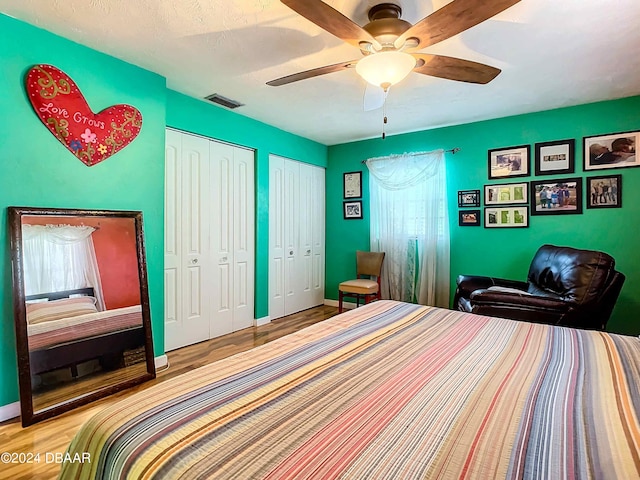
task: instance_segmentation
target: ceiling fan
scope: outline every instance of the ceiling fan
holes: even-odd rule
[[[487,84],[500,73],[500,69],[484,64],[452,57],[422,53],[417,51],[453,36],[490,18],[519,2],[521,0],[454,0],[413,25],[400,18],[402,13],[400,6],[392,3],[382,3],[371,8],[368,13],[369,23],[361,27],[332,7],[320,0],[280,0],[283,4],[335,36],[360,49],[363,58],[321,67],[289,75],[267,82],[270,86],[279,86],[314,77],[355,67],[356,71],[369,83],[381,88],[385,93],[390,86],[402,80],[412,71],[417,73],[451,80],[481,84]]]

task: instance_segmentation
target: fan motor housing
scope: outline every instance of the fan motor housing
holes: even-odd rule
[[[398,37],[412,26],[410,23],[400,18],[402,11],[400,6],[390,3],[382,3],[371,8],[368,13],[369,23],[362,27],[382,44],[391,43]]]

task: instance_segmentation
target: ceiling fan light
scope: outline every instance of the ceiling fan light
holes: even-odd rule
[[[397,51],[384,51],[366,56],[359,61],[356,66],[356,72],[368,82],[376,86],[379,86],[386,90],[388,87],[397,83],[404,79],[416,66],[416,59],[412,56],[406,53]]]

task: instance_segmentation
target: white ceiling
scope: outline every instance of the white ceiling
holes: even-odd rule
[[[317,67],[361,58],[359,50],[339,40],[293,12],[277,0],[0,0],[0,11],[57,34],[165,76],[169,88],[200,99],[215,92],[245,104],[238,113],[327,145],[380,136],[382,124],[382,110],[363,112],[364,82],[352,69],[277,87],[264,85],[268,80]],[[486,85],[460,83],[412,73],[403,82],[391,88],[386,107],[388,118],[387,135],[457,124],[640,94],[640,0],[523,0],[500,15],[423,51],[486,63],[504,70],[495,80]],[[362,26],[367,23],[368,8],[384,0],[329,0],[325,1]],[[413,24],[450,1],[395,0],[404,9],[402,18]]]

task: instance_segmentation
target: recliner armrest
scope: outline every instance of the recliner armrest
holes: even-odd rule
[[[523,293],[524,294],[502,292],[485,289],[481,289],[473,292],[470,296],[471,303],[474,308],[486,306],[497,309],[503,308],[545,312],[551,311],[562,314],[568,312],[573,305],[569,302],[548,297],[534,295]]]
[[[527,291],[528,286],[527,282],[518,281],[486,276],[460,275],[457,278],[458,291],[460,295],[468,299],[472,293],[477,290],[484,289],[494,286],[519,289],[520,290]]]

